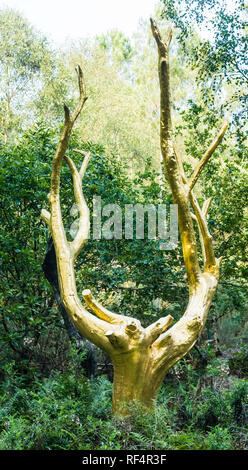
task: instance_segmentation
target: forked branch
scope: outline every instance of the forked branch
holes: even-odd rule
[[[70,157],[66,156],[65,155],[65,159],[71,171],[72,177],[73,178],[74,194],[77,205],[79,212],[79,225],[78,230],[73,242],[70,242],[70,247],[73,258],[77,256],[81,249],[87,241],[90,227],[90,223],[89,210],[83,194],[82,187],[82,179],[86,170],[87,165],[89,161],[89,153],[85,158],[81,167],[80,172],[78,172],[76,167],[74,163]]]
[[[82,190],[82,179],[86,170],[90,155],[76,149],[76,152],[83,153],[85,157],[79,172],[71,158],[65,155],[73,126],[82,109],[87,98],[85,91],[85,87],[81,68],[77,67],[78,82],[79,88],[79,101],[72,115],[66,105],[64,106],[65,118],[64,124],[56,152],[53,159],[51,178],[51,190],[48,198],[50,203],[51,213],[42,209],[42,219],[48,224],[53,238],[56,254],[59,282],[61,294],[61,299],[68,314],[81,334],[98,346],[109,352],[112,347],[106,335],[107,332],[111,326],[108,322],[96,317],[84,309],[78,297],[76,287],[74,271],[74,261],[80,249],[87,241],[89,228],[89,211]],[[65,231],[62,219],[60,203],[60,173],[63,159],[65,159],[72,173],[75,199],[77,203],[80,215],[79,228],[76,237],[72,242],[68,242]]]
[[[212,199],[207,200],[201,209],[193,192],[193,188],[207,162],[224,136],[228,123],[226,122],[216,138],[211,144],[193,173],[192,178],[188,181],[185,175],[181,158],[177,153],[174,145],[171,115],[171,101],[169,67],[169,46],[171,38],[171,30],[166,37],[170,39],[163,40],[159,31],[153,20],[151,20],[152,32],[157,44],[159,58],[158,67],[160,86],[160,105],[161,109],[160,122],[161,149],[167,177],[170,185],[174,202],[178,205],[179,226],[183,250],[184,259],[188,277],[189,287],[189,301],[185,313],[177,323],[166,331],[161,333],[153,344],[152,353],[154,357],[156,370],[162,374],[190,350],[198,338],[202,328],[205,323],[207,315],[218,281],[220,260],[215,259],[212,237],[209,232],[207,222],[207,212]],[[204,261],[204,268],[202,273],[200,270],[194,229],[192,219],[198,223]],[[192,215],[190,204],[194,211]]]

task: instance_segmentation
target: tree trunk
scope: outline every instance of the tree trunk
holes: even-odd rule
[[[159,387],[155,385],[151,354],[148,348],[141,349],[141,348],[128,354],[124,353],[119,355],[113,359],[114,372],[113,395],[113,412],[115,413],[124,415],[128,413],[130,402],[137,401],[148,407],[153,407]]]
[[[181,319],[165,333],[159,336],[155,341],[151,343],[149,333],[151,333],[151,326],[144,330],[140,340],[138,341],[130,352],[123,351],[118,354],[113,356],[114,374],[113,405],[113,412],[125,415],[128,411],[128,403],[134,400],[138,401],[148,407],[153,407],[162,382],[166,374],[171,367],[191,349],[197,340],[205,323],[207,316],[217,284],[217,280],[215,276],[203,274],[201,277],[195,293],[190,299],[185,313]],[[172,316],[167,321],[167,327],[172,322]],[[156,328],[160,328],[158,320]]]

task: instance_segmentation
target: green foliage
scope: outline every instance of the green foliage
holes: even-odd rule
[[[39,80],[41,84],[43,70],[51,63],[51,56],[46,38],[35,30],[31,24],[17,12],[8,8],[0,8],[0,85],[1,89],[0,96],[1,109],[0,116],[1,127],[0,136],[4,138],[5,142],[12,140],[23,127],[28,120],[27,115],[27,109],[34,98],[35,92],[38,87],[33,84]],[[26,111],[24,115],[24,106]]]
[[[230,357],[229,362],[229,366],[232,373],[238,375],[236,376],[247,378],[248,376],[248,347],[243,345],[238,351],[234,351],[233,355]]]
[[[228,450],[232,449],[232,438],[229,433],[228,429],[224,429],[218,426],[215,426],[212,431],[208,433],[206,440],[206,446],[208,450]]]
[[[41,126],[37,126],[28,133],[24,134],[17,145],[6,147],[1,146],[0,153],[1,168],[0,172],[1,192],[0,216],[1,220],[0,239],[1,298],[0,303],[2,344],[6,345],[5,353],[13,352],[28,360],[32,355],[32,351],[36,350],[37,358],[41,355],[45,345],[44,338],[49,341],[50,328],[55,327],[57,315],[53,309],[53,298],[47,286],[41,267],[47,243],[47,231],[42,226],[40,219],[40,212],[46,198],[49,188],[50,159],[55,149],[53,138],[50,131]],[[52,352],[53,345],[50,341],[50,361],[55,351]]]
[[[218,423],[229,425],[229,410],[225,401],[223,397],[217,392],[208,387],[203,392],[200,397],[200,400],[193,405],[197,406],[197,413],[195,413],[195,423],[198,428],[206,430],[210,429],[213,427],[217,426]]]
[[[163,8],[163,15],[172,20],[178,29],[178,36],[186,51],[186,45],[188,37],[192,34],[192,30],[201,27],[204,31],[203,38],[196,45],[192,44],[190,52],[192,62],[198,69],[200,73],[200,78],[210,79],[220,82],[222,76],[227,76],[230,80],[234,78],[239,83],[244,83],[247,79],[247,66],[245,58],[246,57],[248,44],[246,31],[247,17],[245,2],[238,0],[227,5],[225,1],[221,0],[210,0],[206,1],[198,0],[190,0],[186,2],[177,2],[169,0],[162,0]]]
[[[111,59],[117,61],[117,63],[122,64],[126,62],[129,62],[131,58],[133,53],[129,38],[125,37],[123,33],[117,30],[111,30],[110,32],[95,39],[99,42],[100,47],[108,53]]]
[[[17,374],[11,363],[5,371],[5,380],[1,382],[0,443],[0,450],[40,449],[45,450],[120,450],[218,450],[247,449],[247,401],[248,383],[239,379],[235,380],[231,388],[223,388],[220,393],[207,386],[202,389],[200,394],[196,395],[196,388],[192,386],[192,372],[188,376],[189,363],[185,361],[183,367],[186,373],[184,380],[180,380],[180,386],[172,388],[165,382],[160,393],[160,399],[154,411],[148,410],[137,403],[132,404],[130,418],[112,418],[111,413],[111,399],[112,385],[103,375],[90,382],[81,373],[75,388],[75,363],[71,362],[70,368],[64,373],[54,373],[48,378],[42,378],[33,373],[32,383],[23,384],[20,374]]]

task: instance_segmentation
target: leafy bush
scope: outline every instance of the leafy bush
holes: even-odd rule
[[[242,346],[239,351],[235,351],[232,356],[229,360],[229,365],[231,373],[236,375],[240,377],[248,378],[248,347],[246,346]]]
[[[218,426],[215,426],[212,431],[209,432],[205,440],[206,448],[209,450],[230,450],[233,448],[232,445],[232,437],[229,430],[225,428],[225,429],[222,428]]]

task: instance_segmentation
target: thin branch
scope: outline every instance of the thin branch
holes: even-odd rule
[[[80,113],[85,102],[87,100],[86,91],[83,73],[81,67],[78,65],[76,68],[76,72],[78,76],[78,82],[80,97],[79,102],[72,116],[72,121],[75,122]]]
[[[206,265],[206,255],[204,243],[203,238],[202,231],[200,226],[199,221],[196,215],[192,213],[192,217],[193,219],[197,224],[198,230],[200,241],[202,254],[204,266]]]
[[[213,198],[214,197],[210,197],[210,198],[205,201],[204,201],[202,209],[203,216],[206,218],[207,218],[208,211],[212,202]]]
[[[70,119],[70,111],[68,107],[64,104],[64,112],[65,120],[65,124],[69,123]]]
[[[153,19],[150,19],[151,25],[152,33],[157,43],[158,49],[159,63],[158,72],[159,70],[160,88],[160,110],[161,118],[160,122],[161,126],[161,134],[162,152],[163,158],[167,158],[171,154],[172,146],[172,133],[171,110],[171,99],[170,84],[169,61],[169,47],[172,35],[171,29],[168,31],[166,40],[164,41],[162,40],[160,32],[156,24]]]
[[[8,342],[9,345],[13,351],[21,355],[22,353],[22,351],[17,348],[11,340],[12,335],[11,334],[7,324],[7,322],[4,315],[3,311],[1,312],[2,316],[2,322],[5,330],[7,334]]]
[[[157,43],[159,50],[161,50],[165,53],[167,48],[166,45],[166,43],[162,40],[160,32],[155,22],[151,17],[150,20],[152,33]]]
[[[208,149],[203,156],[193,173],[193,174],[190,179],[189,184],[189,189],[192,190],[199,177],[204,167],[208,161],[223,138],[227,129],[229,123],[230,122],[226,121],[216,138],[214,139]]]
[[[175,145],[174,144],[173,148],[177,161],[180,173],[181,173],[182,179],[184,184],[188,184],[184,170],[182,160],[176,149]]]
[[[207,222],[206,220],[208,211],[213,198],[211,197],[205,201],[201,210],[192,189],[189,191],[189,183],[186,178],[184,170],[181,159],[177,153],[175,147],[174,148],[175,154],[177,158],[178,163],[184,184],[186,184],[189,192],[189,198],[192,206],[194,210],[195,214],[191,213],[192,219],[197,222],[200,240],[203,258],[205,267],[215,265],[216,260],[215,259],[212,241],[212,238],[208,230]]]
[[[73,149],[73,151],[82,155],[85,157],[82,163],[81,170],[80,168],[79,174],[81,178],[82,180],[83,178],[85,173],[88,165],[89,161],[91,155],[90,152],[86,152],[82,150],[77,149]]]
[[[202,243],[204,248],[203,252],[203,256],[205,259],[205,268],[209,269],[216,264],[216,261],[213,248],[212,237],[209,232],[206,220],[200,208],[196,198],[192,190],[189,195],[190,201],[194,210],[195,216],[196,214],[198,225],[199,223],[200,234],[202,237]]]
[[[200,240],[202,252],[204,263],[204,267],[208,269],[212,266],[215,266],[216,262],[213,249],[212,238],[209,232],[206,219],[209,208],[213,198],[212,197],[205,201],[201,210],[192,189],[189,189],[189,183],[186,178],[182,162],[174,147],[174,149],[184,184],[186,184],[189,192],[189,199],[194,210],[195,214],[191,214],[192,219],[197,222]]]
[[[70,242],[70,248],[72,252],[73,256],[78,256],[77,255],[82,247],[88,239],[90,225],[89,210],[83,194],[82,187],[82,179],[74,163],[70,157],[66,156],[65,155],[65,159],[71,171],[73,179],[74,193],[75,198],[78,208],[80,214],[78,231],[73,242]]]
[[[46,211],[48,210],[42,209],[41,214],[41,219],[45,222],[49,229],[50,227],[51,229],[51,216],[50,212]]]

